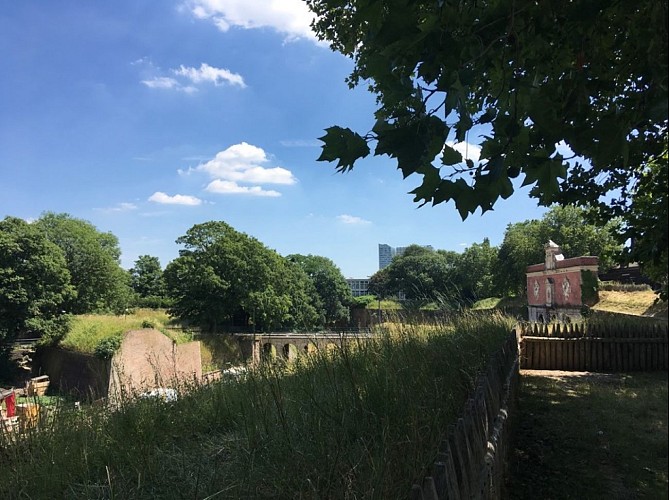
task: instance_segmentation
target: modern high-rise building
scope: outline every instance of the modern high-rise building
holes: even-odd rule
[[[395,248],[391,247],[386,244],[378,244],[379,265],[379,269],[382,269],[388,266],[395,255]]]
[[[391,247],[386,244],[379,244],[379,270],[383,269],[388,266],[394,257],[403,255],[408,247]],[[433,251],[433,247],[430,245],[425,245],[422,247]]]

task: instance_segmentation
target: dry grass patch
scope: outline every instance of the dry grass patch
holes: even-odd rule
[[[636,315],[642,315],[653,314],[654,316],[661,315],[663,310],[665,318],[667,315],[667,303],[654,305],[657,295],[651,290],[645,290],[643,291],[626,292],[618,291],[599,291],[600,301],[592,307],[595,310]]]

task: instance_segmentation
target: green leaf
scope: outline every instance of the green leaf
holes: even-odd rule
[[[374,130],[377,134],[378,143],[374,155],[386,155],[397,158],[398,162],[398,167],[402,172],[405,178],[421,169],[427,167],[441,151],[448,133],[448,128],[444,122],[433,116],[427,116],[406,123],[382,124],[377,123]]]
[[[459,152],[452,147],[445,144],[443,148],[442,159],[442,165],[448,166],[458,164],[463,162],[463,158],[460,152]]]
[[[334,126],[326,129],[326,134],[318,139],[324,142],[321,155],[316,161],[338,161],[336,169],[341,172],[345,172],[352,169],[356,160],[366,157],[370,152],[366,139],[348,128],[343,128],[338,126]]]
[[[560,191],[559,178],[566,178],[567,172],[567,166],[560,161],[554,160],[548,160],[538,165],[523,168],[525,178],[521,186],[536,185],[531,191],[531,195],[538,198],[542,204],[548,205],[554,201]]]

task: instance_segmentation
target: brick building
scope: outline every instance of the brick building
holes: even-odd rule
[[[581,313],[583,306],[591,306],[598,301],[597,289],[598,257],[594,256],[584,256],[566,259],[562,254],[560,247],[551,240],[545,245],[545,263],[528,266],[527,271],[527,283],[528,315],[530,321],[548,322],[552,320],[567,321],[581,318]]]

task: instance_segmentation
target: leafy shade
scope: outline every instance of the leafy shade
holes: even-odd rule
[[[41,337],[46,341],[57,341],[67,332],[69,317],[63,313],[64,304],[75,297],[76,293],[70,282],[70,277],[62,251],[45,237],[35,224],[29,224],[22,219],[7,217],[0,224],[0,355],[12,340],[19,336],[30,337]]]
[[[483,213],[514,193],[516,177],[543,206],[556,203],[595,207],[604,221],[620,215],[625,220],[627,237],[646,242],[645,250],[637,252],[638,259],[658,265],[666,258],[667,225],[661,211],[645,213],[644,207],[667,204],[667,97],[668,79],[667,2],[648,0],[612,2],[608,1],[446,0],[306,0],[317,17],[312,26],[320,39],[328,41],[332,49],[352,58],[356,66],[347,81],[351,87],[364,81],[378,98],[373,129],[363,135],[341,126],[328,127],[320,160],[337,162],[337,171],[345,172],[370,153],[392,157],[405,178],[416,173],[423,181],[413,192],[416,202],[437,204],[452,201],[463,219],[480,208]],[[463,158],[455,146],[466,142],[481,143],[480,159]],[[643,187],[652,187],[653,202],[642,195]],[[656,252],[650,240],[665,242]]]

